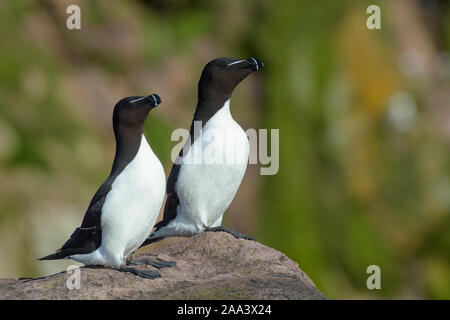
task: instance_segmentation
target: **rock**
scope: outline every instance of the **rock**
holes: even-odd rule
[[[146,256],[168,260],[176,261],[176,267],[160,269],[161,278],[153,279],[144,279],[129,273],[101,267],[83,267],[79,269],[81,277],[80,288],[69,290],[66,284],[69,277],[73,277],[74,272],[69,273],[63,272],[48,277],[31,280],[0,279],[0,299],[327,299],[316,287],[310,278],[295,263],[282,253],[254,241],[237,239],[228,233],[218,232],[208,232],[135,256],[136,259]],[[154,268],[147,266],[139,266],[139,268]]]

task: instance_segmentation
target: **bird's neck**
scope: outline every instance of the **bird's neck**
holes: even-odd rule
[[[224,107],[229,108],[229,97],[225,97],[218,99],[213,100],[211,99],[201,99],[199,98],[196,109],[194,115],[192,125],[194,121],[201,121],[203,127],[207,121],[211,119],[216,113]]]
[[[137,153],[141,145],[141,141],[145,138],[142,127],[132,128],[127,127],[127,128],[122,127],[119,125],[114,132],[115,132],[116,144],[116,151],[112,168],[111,175],[118,175],[126,166],[129,163],[133,160]]]

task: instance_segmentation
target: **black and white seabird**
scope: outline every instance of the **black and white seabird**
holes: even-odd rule
[[[203,70],[198,86],[198,102],[190,130],[191,141],[187,141],[185,147],[180,152],[178,160],[173,166],[167,184],[167,196],[163,220],[156,224],[155,230],[143,245],[158,241],[166,237],[181,236],[189,236],[206,231],[223,231],[228,232],[239,238],[250,239],[254,238],[225,228],[221,226],[223,214],[231,203],[241,183],[247,166],[249,151],[249,143],[246,133],[231,116],[229,102],[233,91],[237,85],[251,73],[263,67],[263,63],[259,59],[253,58],[242,60],[231,58],[218,58],[209,62]],[[215,158],[219,154],[233,161],[206,162],[205,158]],[[201,121],[201,126],[194,125],[196,121]],[[203,161],[196,162],[200,154]]]
[[[147,278],[159,277],[159,273],[152,270],[142,270],[125,266],[127,257],[137,249],[145,241],[154,225],[163,202],[166,183],[164,170],[161,163],[150,147],[143,133],[143,126],[150,110],[158,105],[161,101],[160,97],[154,94],[142,97],[128,97],[121,100],[116,104],[113,113],[113,126],[116,142],[116,152],[110,175],[97,191],[90,203],[80,227],[76,228],[68,241],[55,253],[39,260],[49,260],[69,258],[87,265],[100,265],[119,269]],[[171,265],[160,264],[156,263],[158,267]]]

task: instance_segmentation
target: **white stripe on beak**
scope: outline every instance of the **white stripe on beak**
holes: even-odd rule
[[[134,103],[134,102],[142,100],[148,97],[149,96],[146,96],[139,98],[132,101],[130,101],[130,103]]]
[[[256,70],[258,70],[259,69],[258,64],[256,60],[256,58],[255,60],[252,56],[250,59],[254,62],[256,66]]]
[[[246,61],[247,60],[239,60],[228,64],[227,66],[229,66],[239,63]]]
[[[155,97],[153,93],[151,96],[153,99],[155,103],[155,107],[156,106],[158,105],[156,97]]]

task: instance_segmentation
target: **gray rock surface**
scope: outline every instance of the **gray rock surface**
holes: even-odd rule
[[[179,242],[164,246],[135,257],[149,256],[178,262],[176,267],[160,269],[162,277],[153,280],[141,278],[130,273],[121,272],[113,269],[98,267],[81,267],[80,289],[69,290],[66,283],[73,274],[64,272],[47,277],[34,280],[0,279],[0,299],[222,299],[327,299],[317,288],[311,280],[295,263],[282,253],[254,241],[242,240],[222,232],[208,232],[184,239]],[[139,266],[139,268],[154,268],[147,266]]]

